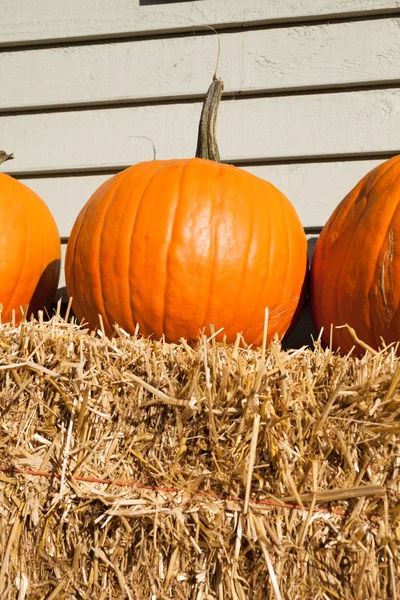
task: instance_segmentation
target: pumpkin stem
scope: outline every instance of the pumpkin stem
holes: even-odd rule
[[[216,137],[216,119],[219,105],[221,98],[224,85],[223,81],[218,79],[215,74],[213,80],[208,90],[204,101],[199,125],[197,146],[196,153],[196,158],[208,159],[216,162],[220,162],[220,157]]]
[[[0,151],[0,164],[1,164],[6,161],[14,158],[14,156],[11,152],[11,154],[5,154],[7,153],[1,150]]]

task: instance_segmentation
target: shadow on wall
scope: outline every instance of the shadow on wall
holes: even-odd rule
[[[163,4],[168,4],[182,2],[186,2],[191,1],[193,0],[139,0],[139,5],[142,6],[150,5]]]
[[[318,237],[319,236],[311,236],[307,239],[308,247],[308,257],[309,263],[311,266],[311,262],[316,243],[317,243]]]
[[[313,324],[308,297],[298,322],[288,337],[284,340],[283,345],[284,348],[299,348],[305,345],[312,345],[312,339],[316,339],[318,335]],[[311,265],[312,257],[316,243],[318,239],[318,236],[313,236],[308,238],[308,252],[309,264]]]
[[[310,308],[308,300],[307,299],[298,322],[287,338],[284,341],[282,345],[284,349],[296,349],[305,345],[308,346],[312,346],[313,341],[318,337],[318,335],[313,324]]]

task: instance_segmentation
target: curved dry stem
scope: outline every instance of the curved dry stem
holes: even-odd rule
[[[221,98],[224,85],[222,80],[214,78],[208,90],[204,101],[199,125],[197,146],[196,153],[196,158],[201,158],[211,160],[216,162],[220,162],[220,158],[219,151],[216,139],[216,119],[219,105]]]
[[[14,158],[14,157],[13,153],[9,154],[1,150],[0,151],[0,165],[8,160],[10,160]]]
[[[215,70],[213,76],[213,80],[217,79],[217,72],[220,58],[221,48],[221,41],[220,34],[217,32],[215,28],[209,25],[204,26],[211,30],[217,35],[218,39],[218,47],[216,63]]]

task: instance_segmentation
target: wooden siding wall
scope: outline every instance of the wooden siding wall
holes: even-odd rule
[[[274,183],[293,202],[308,233],[320,229],[338,202],[365,173],[385,159],[400,152],[400,0],[80,0],[1,0],[0,33],[0,149],[14,152],[16,158],[3,169],[33,188],[46,202],[56,218],[62,238],[66,241],[78,212],[94,190],[113,173],[141,160],[191,156],[194,152],[202,98],[214,73],[218,42],[209,25],[220,33],[221,52],[218,73],[226,84],[217,127],[221,158]]]

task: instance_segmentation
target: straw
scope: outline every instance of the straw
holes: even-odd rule
[[[233,345],[217,340],[217,330],[193,344],[181,339],[176,345],[130,335],[117,327],[111,339],[101,330],[91,333],[71,320],[64,320],[59,308],[52,318],[0,324],[0,596],[6,599],[91,598],[241,600],[365,599],[400,599],[399,559],[400,533],[400,360],[391,346],[358,358],[336,354],[316,340],[312,347],[283,350],[277,339],[259,348],[248,348],[240,334]]]

